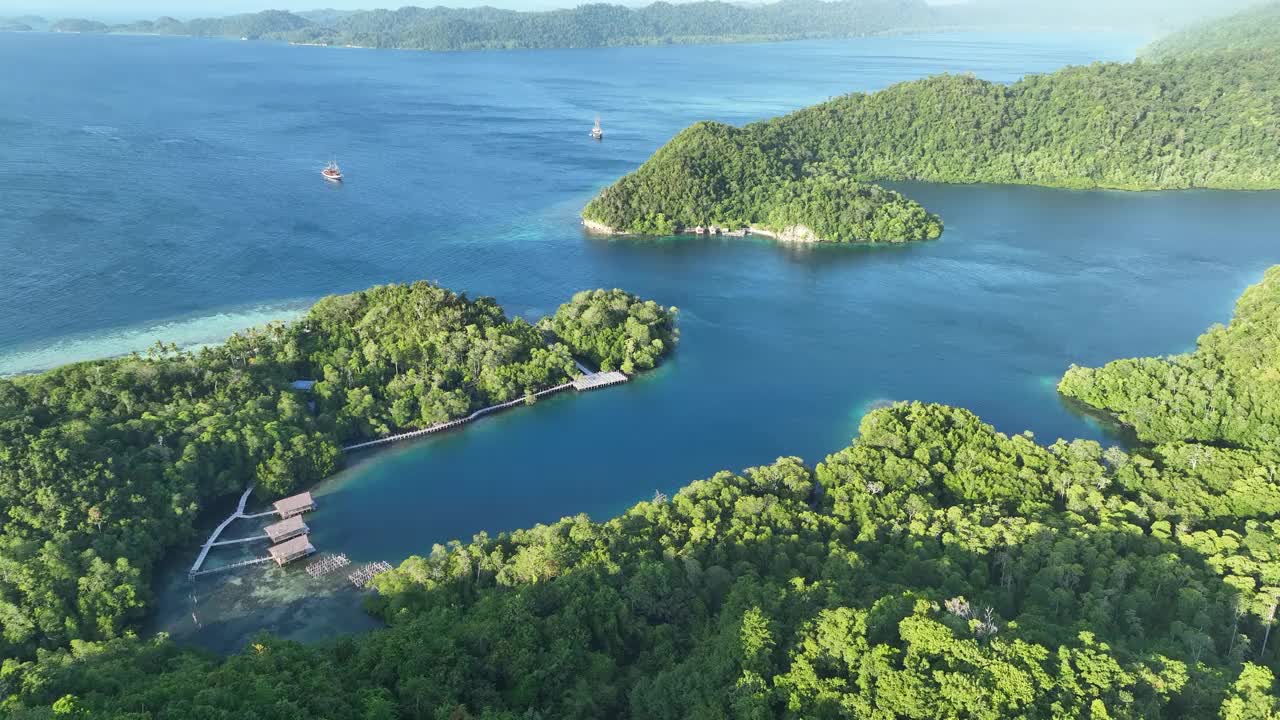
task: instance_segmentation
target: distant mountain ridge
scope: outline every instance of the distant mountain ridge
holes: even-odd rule
[[[299,13],[275,11],[182,21],[169,18],[110,26],[92,20],[70,19],[54,23],[53,31],[152,33],[210,37],[241,37],[318,44],[430,50],[443,50],[587,47],[717,41],[765,40],[860,36],[931,24],[932,11],[924,0],[785,0],[767,5],[747,6],[711,0],[681,4],[659,2],[640,8],[603,4],[590,4],[564,10],[525,12],[492,8],[403,7],[397,10],[345,11],[322,10]]]
[[[934,6],[935,19],[940,27],[957,28],[1085,30],[1107,30],[1159,34],[1178,30],[1190,24],[1241,10],[1257,2],[1253,0],[1077,0],[1070,2],[1046,0],[971,0],[967,2]]]
[[[78,18],[60,20],[47,28],[55,31],[139,33],[278,40],[307,44],[443,51],[534,48],[569,48],[686,43],[759,41],[854,37],[880,34],[949,30],[1124,30],[1132,32],[1165,33],[1206,18],[1220,16],[1248,6],[1254,0],[1216,0],[1212,7],[1188,0],[1081,0],[1069,6],[1047,0],[978,0],[952,5],[931,5],[925,0],[781,0],[767,4],[751,5],[711,0],[675,4],[661,0],[640,8],[595,2],[570,9],[525,12],[487,7],[462,8],[405,6],[395,10],[346,11],[325,9],[302,12],[272,11],[182,21],[171,17],[114,25]]]

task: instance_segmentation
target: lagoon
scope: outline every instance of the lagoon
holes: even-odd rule
[[[639,164],[670,135],[699,118],[742,124],[836,95],[948,70],[1004,81],[1071,63],[1131,58],[1139,39],[1112,35],[945,35],[752,45],[442,54],[330,49],[183,39],[32,34],[0,37],[0,63],[25,70],[3,81],[0,251],[9,261],[0,293],[0,372],[24,372],[62,362],[144,348],[156,339],[212,343],[236,327],[293,314],[320,295],[420,277],[499,300],[510,312],[536,318],[584,287],[621,287],[681,309],[682,343],[670,363],[621,387],[551,399],[477,422],[460,431],[364,455],[316,490],[320,508],[307,519],[321,552],[345,552],[354,562],[397,561],[452,539],[526,526],[582,512],[601,518],[701,477],[797,454],[812,463],[848,443],[866,409],[880,402],[914,399],[964,405],[1004,432],[1122,441],[1060,401],[1053,384],[1069,364],[1184,351],[1208,324],[1227,320],[1235,297],[1277,259],[1274,216],[1280,193],[1187,192],[1134,194],[984,186],[899,185],[948,223],[941,241],[896,247],[796,247],[753,238],[609,239],[584,235],[575,217],[593,192]],[[307,641],[372,626],[341,574],[314,582],[300,568],[256,570],[187,583],[195,543],[177,552],[157,584],[158,611],[146,628],[223,651],[240,647],[260,629]],[[341,161],[350,181],[326,186],[318,172],[330,155]],[[586,137],[597,112],[606,130],[602,144]]]

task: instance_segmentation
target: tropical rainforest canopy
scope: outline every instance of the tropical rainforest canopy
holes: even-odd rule
[[[301,321],[236,335],[223,346],[190,353],[160,346],[146,356],[85,363],[0,383],[0,711],[13,718],[215,719],[818,718],[1144,718],[1271,720],[1280,717],[1280,640],[1271,641],[1280,602],[1280,421],[1275,388],[1280,365],[1280,268],[1242,296],[1230,325],[1208,330],[1191,354],[1070,369],[1059,386],[1065,395],[1130,427],[1138,441],[1126,449],[1080,440],[1041,444],[1029,434],[1004,435],[962,409],[907,402],[868,413],[852,443],[813,466],[795,457],[698,481],[601,523],[579,516],[531,529],[434,546],[375,579],[369,608],[388,629],[307,646],[265,637],[225,659],[129,631],[148,601],[149,573],[165,549],[188,538],[200,507],[253,481],[267,494],[288,492],[333,470],[341,442],[457,415],[564,380],[575,353],[606,366],[645,368],[675,345],[672,312],[617,291],[580,294],[537,327],[432,285],[394,286],[323,300]],[[663,230],[688,223],[811,223],[836,239],[861,237],[882,226],[879,211],[924,232],[937,220],[901,197],[862,184],[870,178],[1021,182],[1078,187],[1278,187],[1275,56],[1249,51],[1129,64],[1098,64],[1001,86],[965,77],[935,78],[845,98],[743,129],[697,125],[587,208],[618,228]],[[299,377],[317,380],[310,396],[289,389]]]
[[[577,356],[589,359],[602,370],[620,370],[627,374],[653,368],[674,345],[678,337],[674,322],[675,309],[663,307],[652,301],[644,301],[623,291],[615,289],[586,291],[576,294],[569,303],[560,306],[555,314],[542,320],[539,325],[565,344]]]
[[[1201,336],[1194,352],[1170,357],[1118,360],[1098,369],[1072,367],[1060,382],[1059,391],[1096,409],[1108,411],[1133,428],[1141,440],[1153,443],[1183,441],[1232,447],[1255,448],[1280,446],[1280,302],[1280,266],[1269,270],[1263,282],[1247,290],[1239,301],[1234,319],[1227,327],[1216,326]]]
[[[640,370],[651,367],[675,346],[673,312],[618,290],[580,294],[548,321],[549,332],[507,316],[491,298],[472,299],[421,281],[321,299],[300,321],[246,331],[217,346],[192,353],[161,345],[142,356],[73,364],[37,375],[0,380],[0,657],[29,657],[34,650],[120,636],[148,607],[150,573],[167,549],[190,538],[200,509],[253,483],[266,499],[309,486],[337,469],[342,444],[402,429],[424,427],[566,382],[574,371],[573,350],[555,336],[562,332],[584,355]],[[316,380],[309,394],[294,390],[290,384],[299,378]]]
[[[776,233],[803,225],[826,242],[930,240],[941,235],[941,221],[898,193],[822,171],[808,173],[757,141],[753,125],[740,129],[719,123],[701,122],[681,132],[638,169],[605,190],[584,209],[583,217],[622,232],[663,235],[700,225],[737,229],[748,226]]]
[[[795,457],[740,472],[722,472],[601,523],[578,516],[523,531],[437,546],[378,578],[370,607],[390,628],[309,646],[264,637],[226,660],[177,647],[163,638],[84,642],[4,666],[5,709],[15,717],[188,718],[824,718],[1163,718],[1259,720],[1280,716],[1274,677],[1280,655],[1271,635],[1280,598],[1280,456],[1274,444],[1241,434],[1233,440],[1170,435],[1126,450],[1081,440],[1041,445],[1030,434],[1003,435],[960,408],[902,402],[867,414],[853,443],[812,467]],[[1229,332],[1238,354],[1259,337],[1236,330],[1273,323],[1280,301],[1279,267],[1241,300]],[[1251,355],[1263,368],[1280,364],[1276,345],[1263,339]],[[1211,399],[1168,409],[1203,417]],[[1241,356],[1205,355],[1238,367]],[[1123,406],[1097,405],[1125,418]]]

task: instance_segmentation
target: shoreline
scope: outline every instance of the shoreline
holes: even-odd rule
[[[1134,33],[1109,27],[1105,28],[1075,27],[1064,30],[1045,26],[1028,26],[1020,30],[1017,26],[941,25],[936,27],[912,25],[898,28],[856,32],[820,32],[785,34],[702,36],[694,35],[652,36],[620,38],[615,42],[579,45],[474,45],[446,48],[431,48],[402,45],[364,45],[352,43],[292,40],[287,37],[288,32],[273,32],[254,37],[231,34],[201,34],[115,29],[64,30],[51,28],[7,29],[0,32],[163,37],[279,43],[290,46],[347,49],[390,50],[437,53],[505,52],[535,50],[575,50],[689,46],[759,45],[819,41],[840,41],[899,38],[935,35],[972,35],[995,32],[1012,32],[1126,35]]]
[[[682,226],[670,235],[692,235],[698,237],[736,237],[759,236],[785,243],[800,244],[853,244],[830,241],[818,237],[811,229],[804,225],[789,226],[781,231],[777,231],[753,225],[734,230],[718,226],[697,226],[690,228]],[[591,234],[611,236],[627,236],[636,237],[642,234],[617,229],[600,222],[583,217],[581,223],[584,229]],[[870,241],[864,241],[869,244],[875,244]]]

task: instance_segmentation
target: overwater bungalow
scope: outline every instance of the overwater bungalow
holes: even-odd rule
[[[302,535],[273,546],[269,550],[272,559],[280,566],[284,565],[294,560],[308,556],[316,551],[315,547],[311,544],[307,536]]]
[[[315,509],[316,505],[314,500],[310,492],[305,492],[300,494],[284,498],[274,503],[275,512],[283,518],[288,518]]]
[[[295,515],[265,527],[264,532],[273,543],[279,543],[294,537],[307,534],[309,530],[308,526],[304,523],[300,515]]]

